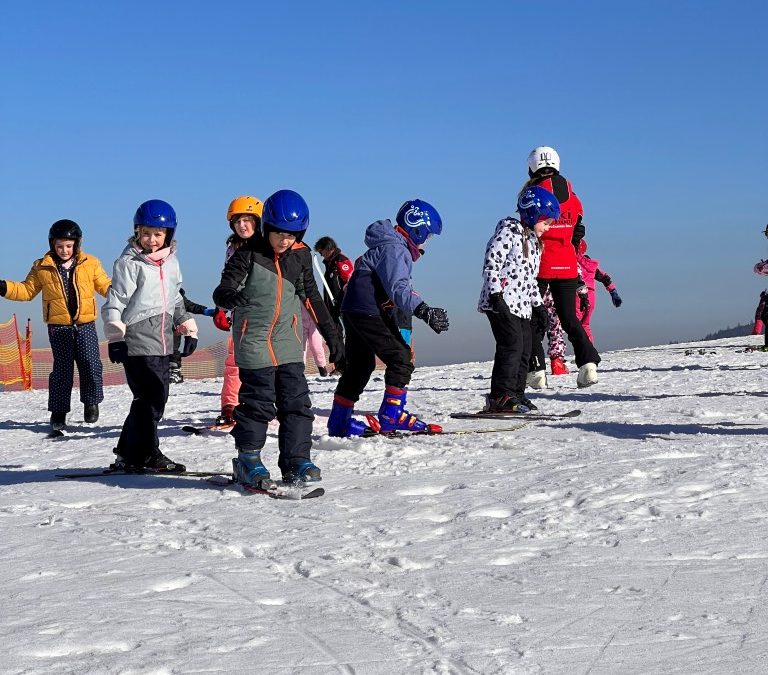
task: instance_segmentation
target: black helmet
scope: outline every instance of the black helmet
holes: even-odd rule
[[[50,228],[49,233],[49,243],[50,251],[55,254],[54,245],[53,243],[55,239],[71,240],[75,240],[74,249],[75,254],[79,253],[82,236],[82,232],[80,226],[74,221],[66,219],[56,221]]]
[[[80,226],[74,221],[66,219],[55,221],[49,231],[49,242],[51,242],[55,239],[71,239],[79,242],[82,237],[82,232]]]

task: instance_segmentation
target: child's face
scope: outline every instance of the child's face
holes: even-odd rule
[[[143,250],[153,253],[162,248],[165,243],[167,230],[164,228],[155,228],[143,226],[139,228],[138,238],[138,242]]]
[[[252,215],[245,214],[235,216],[232,225],[236,234],[243,239],[248,239],[254,235],[256,231],[256,218]]]
[[[57,256],[63,261],[68,261],[74,254],[75,244],[75,240],[67,239],[53,239],[53,248]]]
[[[296,241],[296,234],[292,233],[276,232],[269,232],[268,236],[269,242],[275,252],[281,254],[288,250]]]
[[[534,227],[534,232],[539,239],[543,234],[549,230],[552,222],[553,222],[553,218],[546,218],[548,219],[540,220]]]

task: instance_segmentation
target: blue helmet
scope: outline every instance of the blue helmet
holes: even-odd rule
[[[304,199],[295,191],[284,189],[274,193],[264,202],[261,223],[262,234],[266,236],[270,231],[295,233],[299,242],[302,238],[309,225],[309,208]]]
[[[416,199],[406,201],[400,208],[397,214],[396,219],[398,226],[405,230],[409,237],[417,246],[423,244],[430,236],[442,234],[442,220],[436,209],[426,201]]]
[[[520,214],[520,218],[523,224],[531,228],[542,219],[547,218],[557,219],[560,215],[560,206],[558,201],[554,194],[539,186],[533,186],[524,189],[519,196],[517,210]]]
[[[142,226],[160,228],[165,228],[170,230],[167,239],[169,244],[177,226],[176,214],[172,206],[166,202],[161,200],[154,199],[145,202],[140,205],[137,210],[134,217],[134,227]]]

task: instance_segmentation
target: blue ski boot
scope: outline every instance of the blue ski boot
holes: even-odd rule
[[[384,433],[395,431],[402,431],[438,433],[442,432],[442,427],[435,424],[427,424],[405,409],[407,394],[407,389],[387,385],[382,403],[378,412],[378,420],[380,424],[380,431]]]
[[[337,394],[334,397],[334,403],[328,421],[327,427],[329,436],[339,437],[360,436],[371,431],[366,424],[352,417],[354,406],[354,402]]]
[[[275,485],[271,480],[269,472],[262,462],[260,456],[260,451],[250,451],[238,450],[238,457],[232,459],[234,481],[244,485],[259,488],[267,489]]]
[[[282,479],[285,483],[302,483],[317,482],[322,480],[320,469],[314,463],[309,460],[301,460],[292,463],[289,469],[283,472]]]

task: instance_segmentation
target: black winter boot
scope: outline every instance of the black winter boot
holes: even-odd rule
[[[86,404],[84,407],[84,421],[87,423],[94,423],[98,421],[99,417],[99,408],[98,404]]]
[[[60,431],[64,429],[66,425],[66,413],[60,413],[55,412],[51,413],[50,422],[52,431]]]

